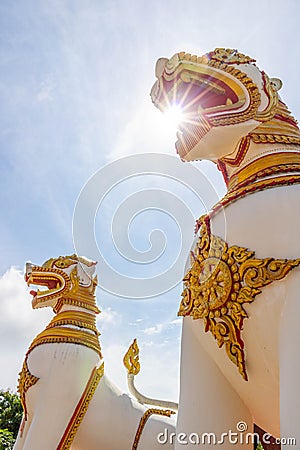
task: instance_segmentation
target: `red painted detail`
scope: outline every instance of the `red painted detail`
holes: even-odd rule
[[[217,161],[217,167],[221,172],[223,176],[224,181],[227,187],[228,185],[229,179],[227,171],[226,165],[221,159]]]
[[[224,157],[221,161],[231,166],[236,167],[234,166],[239,166],[245,157],[250,145],[250,135],[247,135],[241,139],[237,153],[235,157],[236,158],[228,158]]]
[[[291,117],[280,116],[282,115],[279,114],[277,114],[273,117],[276,119],[287,123],[293,126],[298,129],[297,121]]]
[[[65,441],[68,435],[73,428],[75,423],[86,400],[88,394],[90,390],[92,382],[96,372],[96,368],[94,368],[91,374],[84,391],[79,401],[69,422],[67,426],[59,444],[56,450],[64,450],[65,448]]]

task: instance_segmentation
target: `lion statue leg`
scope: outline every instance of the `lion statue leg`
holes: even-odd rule
[[[300,276],[300,272],[295,272],[291,274],[288,285],[286,287],[286,301],[281,316],[278,347],[279,357],[280,402],[280,431],[282,439],[289,439],[290,444],[284,445],[284,449],[295,449],[295,443],[299,446],[300,440],[300,425],[299,421],[300,401],[300,361],[298,355],[300,344],[299,326],[300,308],[299,296]]]
[[[144,427],[140,427],[139,425],[144,414],[147,409],[131,398],[127,395],[123,393],[104,376],[99,387],[94,396],[91,402],[81,425],[78,430],[71,449],[76,450],[88,448],[90,450],[98,450],[100,444],[102,449],[117,450],[123,449],[154,450],[161,450],[162,446],[158,441],[159,434],[166,435],[170,435],[176,431],[173,422],[167,417],[163,417],[155,415],[151,415],[144,425]],[[170,450],[175,447],[168,442],[163,447]],[[137,442],[137,447],[134,446],[134,442]]]
[[[70,344],[45,344],[34,349],[28,360],[28,369],[38,377],[39,381],[27,391],[27,396],[26,400],[28,417],[23,432],[19,434],[14,450],[64,450],[68,444],[68,438],[63,441],[63,437],[70,426],[71,419],[78,408],[79,403],[93,369],[98,362],[98,356],[94,351],[81,346]],[[76,434],[71,446],[66,448],[74,450],[98,450],[99,445],[110,450],[131,449],[138,433],[139,438],[138,449],[141,450],[162,448],[157,438],[160,433],[170,435],[176,430],[171,420],[166,417],[151,415],[143,427],[137,432],[146,408],[117,389],[105,375],[101,379],[80,425],[76,429],[76,418],[73,422],[73,430]],[[172,444],[168,443],[163,448],[170,449],[175,448]]]
[[[185,448],[195,448],[195,443],[199,443],[203,449],[210,449],[212,445],[217,443],[226,445],[229,441],[228,433],[238,433],[237,425],[242,422],[248,425],[252,424],[252,417],[244,403],[213,360],[202,346],[201,341],[202,333],[201,324],[187,316],[183,321],[181,353],[181,369],[179,409],[176,432],[178,437],[182,432],[185,437],[175,445],[175,449],[182,448],[183,440],[187,441]],[[235,444],[234,449],[252,449],[254,445],[250,444]],[[233,443],[237,436],[233,434],[231,438]]]
[[[77,345],[67,344],[45,344],[36,348],[28,357],[28,370],[39,378],[38,382],[27,391],[26,399],[28,419],[25,423],[24,433],[20,432],[14,450],[20,449],[25,450],[51,450],[59,448],[59,444],[72,415],[80,399],[89,379],[92,370],[98,362],[99,357],[94,351]]]

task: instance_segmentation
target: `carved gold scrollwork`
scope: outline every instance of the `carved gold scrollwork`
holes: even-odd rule
[[[234,49],[216,48],[216,49],[208,55],[214,60],[222,62],[228,64],[248,64],[252,62],[255,62],[255,59],[251,58],[250,57],[243,54]]]
[[[50,343],[69,343],[81,345],[90,348],[98,353],[99,357],[102,358],[101,348],[99,343],[98,334],[91,333],[87,331],[74,329],[74,328],[63,326],[55,326],[53,327],[47,328],[37,335],[31,344],[27,352],[27,355],[36,347],[43,344]]]
[[[132,450],[137,450],[140,439],[141,439],[142,433],[146,424],[146,423],[150,417],[150,416],[154,414],[162,416],[171,417],[172,414],[175,414],[175,412],[171,410],[164,410],[155,408],[151,408],[147,410],[146,410],[142,417],[141,417],[139,425],[137,430],[136,433],[132,447]]]
[[[29,388],[36,384],[39,379],[39,378],[31,374],[28,368],[27,363],[27,357],[26,357],[23,364],[21,372],[19,374],[18,385],[18,389],[20,396],[20,398],[24,413],[24,419],[27,420],[27,411],[26,400],[25,395]]]
[[[300,264],[300,259],[292,260],[268,258],[262,259],[257,259],[254,252],[242,247],[236,246],[229,247],[225,241],[209,232],[205,218],[201,217],[201,233],[195,251],[192,255],[192,266],[184,278],[184,289],[178,315],[183,316],[190,315],[195,319],[204,319],[205,331],[210,331],[216,340],[219,347],[225,346],[228,357],[237,367],[242,377],[247,381],[247,374],[245,365],[244,344],[241,335],[244,318],[248,317],[244,304],[253,302],[256,296],[262,292],[262,288],[276,280],[282,279],[294,268]]]

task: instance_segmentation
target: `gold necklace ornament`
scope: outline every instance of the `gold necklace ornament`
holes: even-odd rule
[[[132,446],[132,450],[137,450],[140,439],[146,423],[150,417],[150,416],[154,414],[162,416],[171,417],[172,414],[175,414],[175,412],[171,410],[164,410],[157,408],[151,408],[147,410],[146,410],[142,417],[141,417],[140,421],[135,437],[134,442]]]
[[[236,245],[230,246],[221,238],[213,235],[210,231],[209,222],[209,217],[203,215],[200,221],[200,237],[192,257],[192,266],[183,279],[184,285],[178,316],[190,316],[194,319],[203,319],[206,332],[210,331],[216,340],[219,347],[225,346],[228,357],[237,367],[244,380],[248,380],[245,361],[244,344],[242,337],[243,322],[248,316],[244,304],[252,303],[261,292],[263,287],[269,285],[274,281],[283,279],[291,270],[300,264],[300,259],[293,260],[268,258],[261,259],[255,258],[255,252]]]

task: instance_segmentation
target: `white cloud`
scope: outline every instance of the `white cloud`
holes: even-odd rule
[[[113,327],[117,325],[122,321],[122,317],[120,313],[114,310],[110,307],[106,307],[108,308],[101,308],[101,312],[97,318],[98,326],[100,330],[101,330]]]
[[[167,321],[162,323],[158,323],[155,325],[151,327],[144,329],[144,333],[147,335],[159,334],[160,333],[171,327],[173,326],[171,325],[179,325],[183,322],[182,321],[181,319],[175,319],[169,322],[170,321]]]
[[[105,372],[111,381],[116,384],[119,389],[123,392],[128,392],[127,385],[127,373],[125,368],[123,365],[123,358],[128,349],[129,348],[122,344],[112,344],[107,346],[102,346],[102,351],[104,359],[105,365]]]
[[[160,323],[156,324],[156,325],[145,329],[144,332],[145,334],[149,335],[161,333],[166,326],[165,325],[165,324]]]
[[[180,318],[176,318],[178,319],[175,319],[169,323],[173,324],[171,325],[182,325],[182,319]]]
[[[177,341],[175,346],[173,341],[172,346],[168,341],[162,340],[159,343],[151,341],[149,342],[140,340],[139,344],[140,350],[140,358],[141,370],[136,379],[136,386],[143,394],[149,397],[173,401],[178,401],[179,383],[179,363],[180,345]]]
[[[40,88],[37,94],[36,98],[38,102],[53,100],[53,94],[55,86],[55,83],[53,75],[48,75],[44,81],[40,84]]]
[[[53,314],[50,309],[32,310],[31,303],[31,298],[21,272],[12,266],[0,279],[0,352],[2,361],[7,362],[1,366],[0,377],[0,388],[10,388],[15,390],[19,371],[20,371],[25,353],[32,340],[45,326]]]

